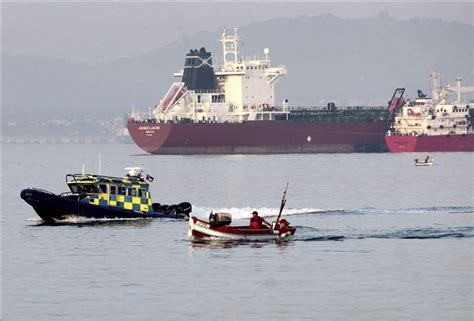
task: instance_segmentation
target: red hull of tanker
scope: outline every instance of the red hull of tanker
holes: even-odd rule
[[[430,136],[386,136],[385,139],[387,145],[390,151],[395,153],[404,152],[474,152],[474,134],[466,134],[468,135]]]
[[[256,154],[279,153],[325,153],[375,151],[387,151],[384,139],[384,134],[387,129],[387,123],[383,121],[371,123],[306,123],[290,121],[255,121],[240,123],[165,124],[148,122],[140,123],[129,121],[128,128],[131,136],[137,145],[148,153],[157,154]]]

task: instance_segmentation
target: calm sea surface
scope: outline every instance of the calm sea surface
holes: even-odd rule
[[[3,145],[2,174],[2,320],[68,320],[417,320],[474,320],[474,153],[441,153],[432,155],[436,165],[428,168],[415,168],[413,158],[425,158],[425,154],[377,154],[174,156],[144,156],[135,145]],[[156,178],[151,186],[153,200],[167,205],[189,200],[193,205],[195,215],[206,218],[211,210],[232,212],[234,222],[245,224],[254,208],[265,216],[276,215],[284,186],[289,182],[286,218],[298,228],[295,240],[283,243],[190,243],[187,239],[187,223],[167,220],[148,220],[109,222],[74,221],[58,226],[43,226],[32,208],[20,199],[19,192],[25,187],[38,187],[57,193],[66,191],[65,174],[81,172],[83,162],[87,172],[97,173],[100,153],[102,174],[122,176],[126,166],[139,166]]]

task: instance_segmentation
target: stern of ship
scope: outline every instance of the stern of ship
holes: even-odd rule
[[[130,135],[136,144],[147,153],[153,153],[157,152],[160,147],[164,144],[167,139],[171,129],[172,124],[167,124],[152,122],[145,122],[137,121],[130,119],[127,125]]]
[[[385,137],[385,141],[387,146],[392,153],[407,152],[414,152],[417,144],[417,136],[404,136],[390,135],[386,135]]]

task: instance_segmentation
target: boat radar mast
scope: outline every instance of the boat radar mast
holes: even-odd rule
[[[440,77],[440,73],[436,72],[432,72],[430,75],[431,80],[431,84],[432,98],[436,103],[441,101],[445,101],[448,96],[448,92],[455,93],[456,95],[456,99],[455,104],[462,104],[461,97],[461,93],[470,93],[474,92],[474,86],[461,86],[462,78],[456,78],[456,84],[454,87],[449,85],[441,85]]]
[[[223,61],[224,65],[233,64],[237,64],[238,54],[238,46],[239,38],[237,32],[238,28],[234,28],[234,35],[228,35],[227,36],[225,28],[221,36],[221,40],[223,47]],[[231,55],[231,58],[228,58],[228,55]]]

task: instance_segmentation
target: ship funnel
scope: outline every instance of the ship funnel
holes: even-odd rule
[[[189,53],[186,56],[185,61],[185,65],[182,78],[182,82],[186,85],[187,89],[192,90],[212,90],[216,88],[214,72],[212,64],[212,58],[211,53],[206,51],[206,50],[203,46],[200,50],[194,49],[196,50],[191,49]]]

